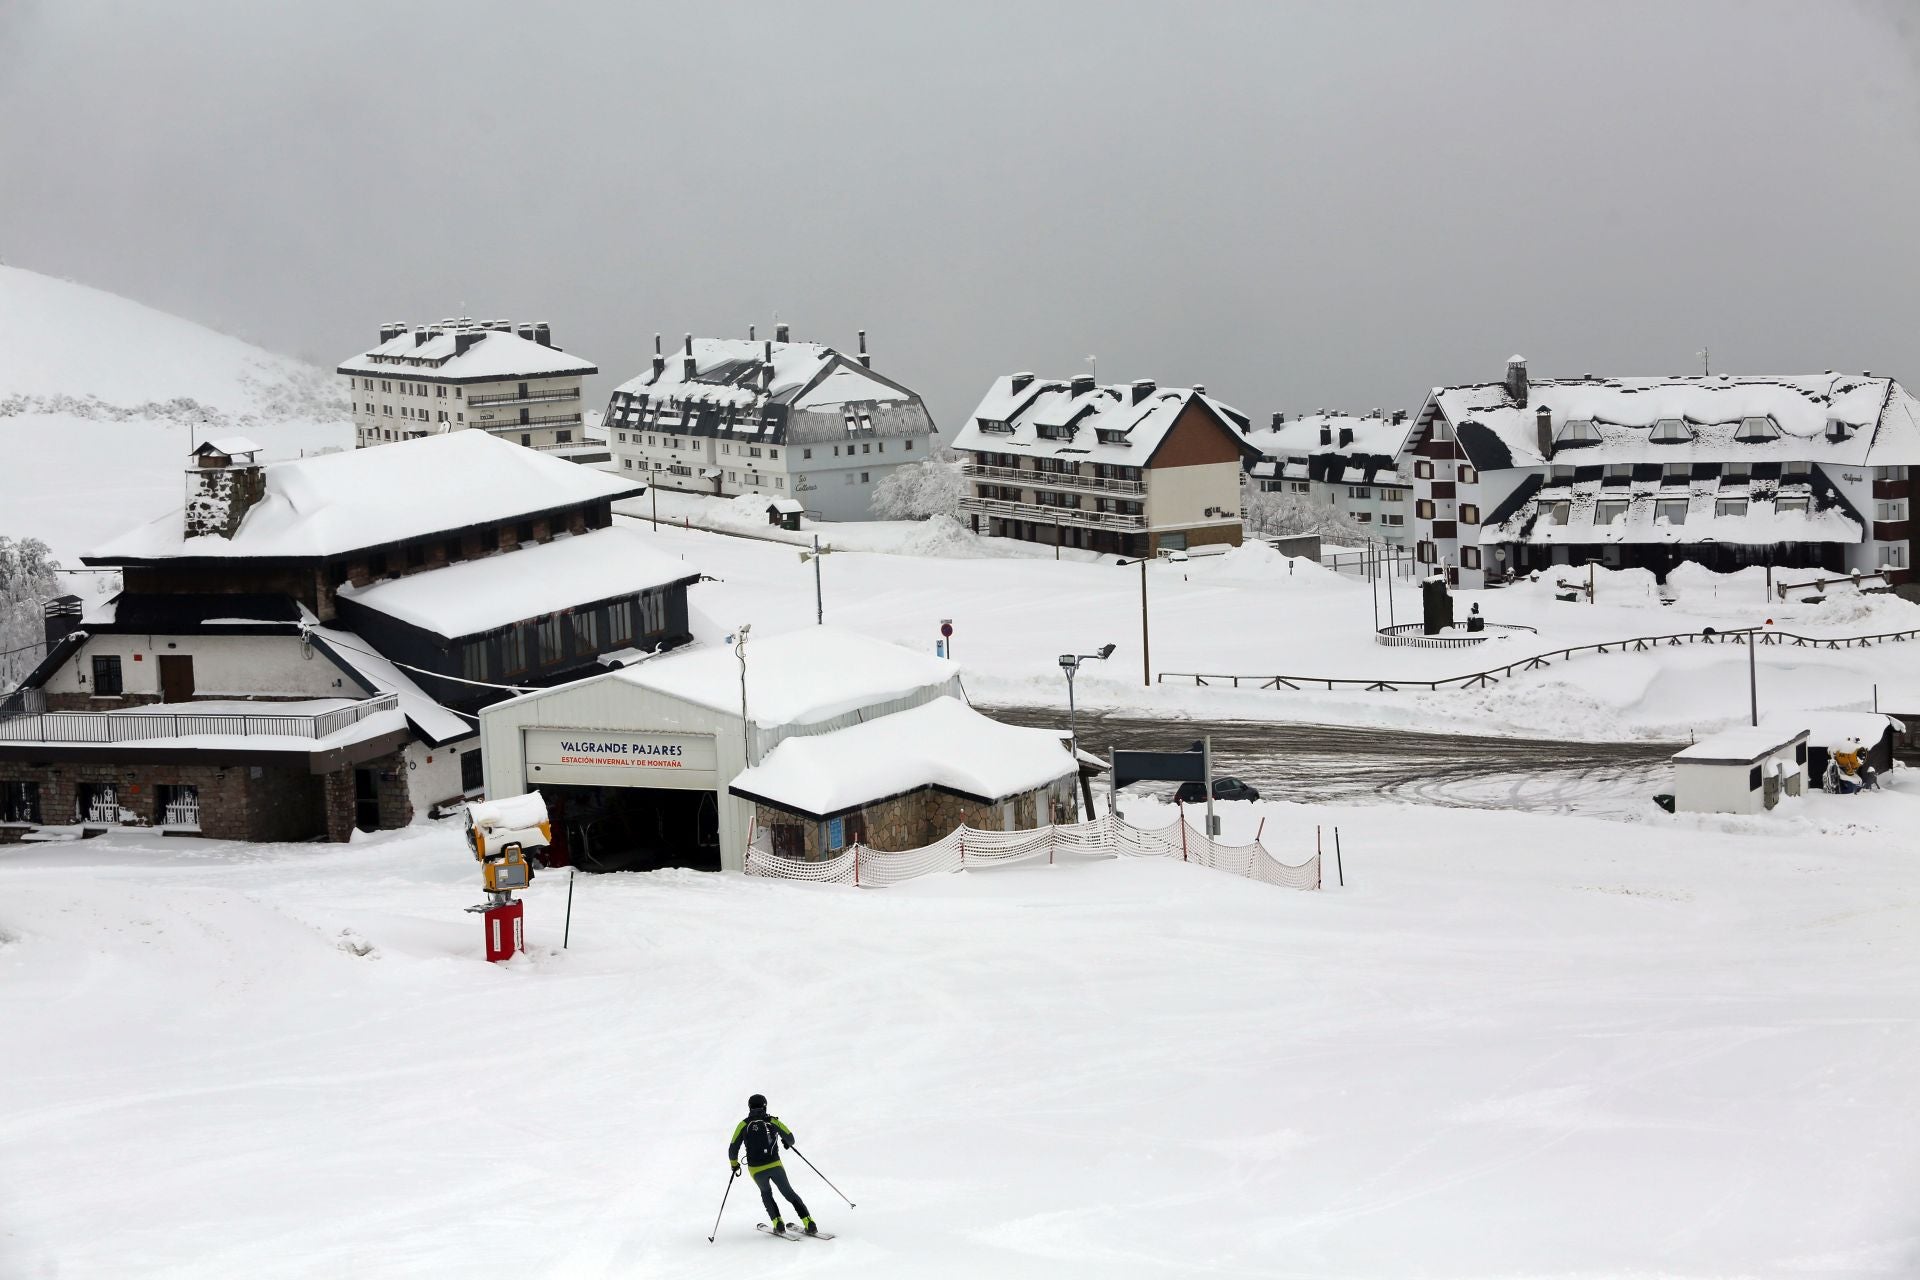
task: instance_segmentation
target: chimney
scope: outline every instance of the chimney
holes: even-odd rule
[[[1020,372],[1011,376],[1010,383],[1010,391],[1016,394],[1022,391],[1034,381],[1035,375],[1030,372]]]
[[[185,516],[186,537],[215,536],[231,540],[248,511],[265,496],[264,469],[256,462],[215,466],[205,466],[206,457],[195,455],[187,472]]]
[[[1354,432],[1352,428],[1348,427],[1341,427],[1338,433],[1338,443],[1340,447],[1346,447],[1352,445],[1354,438]]]
[[[1276,430],[1285,424],[1286,416],[1284,411],[1271,413],[1271,428]]]
[[[397,326],[390,324],[383,324],[379,331],[379,341],[382,345],[405,332],[405,325]]]
[[[1332,430],[1331,426],[1323,424],[1319,429],[1319,444],[1324,447],[1329,447],[1333,444]]]
[[[423,345],[428,341],[431,331],[425,327],[414,330],[414,338],[416,347]]]
[[[514,331],[517,336],[524,340],[531,341],[535,340],[535,330],[533,324],[527,323],[518,326]]]
[[[748,338],[749,342],[756,341],[756,326],[750,323],[749,327]]]
[[[1382,408],[1376,407],[1372,411],[1371,416],[1376,419],[1383,418]]]
[[[463,355],[481,340],[482,332],[470,332],[455,333],[455,357]]]
[[[535,322],[534,327],[534,340],[544,347],[553,347],[550,326],[547,322]]]
[[[859,347],[858,360],[862,367],[871,368],[870,356],[867,350],[866,339],[866,331],[862,328],[858,333],[858,341]]]
[[[764,343],[763,360],[761,375],[763,392],[770,392],[774,374],[773,345],[771,341]]]
[[[81,597],[73,595],[65,595],[52,598],[44,606],[44,636],[47,653],[51,653],[56,644],[68,634],[79,628],[83,610]]]
[[[1152,394],[1156,387],[1156,383],[1150,379],[1139,379],[1132,382],[1131,387],[1131,403],[1137,404]]]
[[[1069,385],[1070,395],[1076,398],[1083,395],[1091,394],[1095,388],[1094,376],[1090,375],[1079,375],[1072,378]]]
[[[1407,414],[1405,410],[1397,410],[1393,412],[1391,420],[1393,424],[1398,424],[1405,421]]]
[[[1536,433],[1538,449],[1543,459],[1551,460],[1554,455],[1554,449],[1550,409],[1543,404],[1536,410]],[[1524,365],[1522,365],[1522,378],[1524,379]]]
[[[683,380],[690,381],[695,379],[697,371],[696,363],[692,351],[692,333],[686,333],[683,339]]]
[[[1197,395],[1205,395],[1206,391],[1205,385],[1196,383],[1192,388],[1193,393]]]
[[[783,344],[790,341],[790,330],[788,324],[776,324],[775,333],[775,341]]]
[[[662,351],[662,337],[657,332],[654,336],[654,353],[652,359],[652,365],[653,381],[657,382],[664,374],[665,363]]]
[[[1505,380],[1506,390],[1514,405],[1521,408],[1527,407],[1529,395],[1529,383],[1525,357],[1515,354],[1508,361]]]

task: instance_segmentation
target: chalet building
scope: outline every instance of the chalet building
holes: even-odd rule
[[[246,439],[211,440],[194,451],[182,509],[110,541],[82,561],[122,571],[123,592],[82,615],[71,600],[49,608],[47,657],[0,706],[0,840],[36,825],[99,830],[128,823],[249,840],[345,839],[351,830],[395,827],[482,786],[475,713],[517,690],[564,682],[690,640],[685,592],[698,575],[630,529],[612,526],[611,504],[637,486],[471,430],[367,450],[262,466]]]
[[[1268,429],[1248,432],[1248,440],[1261,456],[1247,465],[1248,485],[1256,491],[1297,495],[1333,509],[1388,544],[1412,546],[1412,461],[1406,452],[1413,429],[1404,410],[1385,416],[1379,409],[1364,417],[1318,411],[1289,420],[1285,413],[1273,413]]]
[[[474,428],[535,449],[574,450],[586,442],[582,413],[582,378],[599,372],[592,363],[554,347],[548,325],[448,319],[431,326],[382,325],[378,345],[338,365],[352,402],[357,446],[362,447]]]
[[[1909,510],[1909,468],[1920,464],[1920,405],[1892,378],[1826,372],[1815,375],[1530,379],[1525,360],[1515,356],[1500,382],[1435,389],[1412,424],[1416,558],[1443,570],[1455,584],[1472,588],[1511,573],[1593,561],[1612,567],[1647,567],[1661,576],[1685,560],[1723,571],[1761,564],[1839,572],[1887,570],[1895,583],[1910,578],[1915,550]]]
[[[1055,382],[1020,373],[999,378],[956,437],[953,448],[963,454],[970,491],[960,506],[975,532],[1126,555],[1142,555],[1209,544],[1239,544],[1242,538],[1240,478],[1243,465],[1260,459],[1246,438],[1248,418],[1199,389],[1163,388],[1148,380],[1097,387],[1090,376]]]
[[[680,352],[665,356],[658,334],[650,370],[618,387],[611,396],[603,424],[618,474],[669,489],[726,497],[745,495],[795,499],[816,518],[839,521],[870,520],[872,489],[897,467],[927,460],[936,428],[918,393],[873,371],[863,330],[852,358],[820,343],[791,341],[787,325],[778,325],[773,341],[684,338]]]

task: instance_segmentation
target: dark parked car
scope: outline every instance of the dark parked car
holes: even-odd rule
[[[1261,796],[1256,789],[1236,778],[1224,777],[1215,779],[1213,783],[1213,795],[1215,800],[1258,800]],[[1197,782],[1188,782],[1180,785],[1174,796],[1178,802],[1186,804],[1205,804],[1206,794],[1204,784]]]

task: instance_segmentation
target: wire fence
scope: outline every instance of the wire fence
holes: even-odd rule
[[[746,874],[800,881],[877,888],[924,876],[1026,861],[1120,857],[1155,857],[1175,859],[1280,887],[1315,891],[1322,887],[1321,856],[1318,850],[1299,866],[1281,862],[1259,841],[1231,845],[1209,837],[1181,819],[1160,830],[1141,829],[1110,815],[1085,822],[1009,832],[960,827],[934,844],[903,851],[883,851],[855,845],[817,861],[775,855],[759,836],[748,847],[744,867]]]

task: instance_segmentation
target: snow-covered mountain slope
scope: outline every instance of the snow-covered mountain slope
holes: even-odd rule
[[[333,373],[267,351],[116,295],[18,268],[0,266],[0,488],[0,535],[42,538],[67,561],[97,541],[159,514],[180,498],[180,477],[192,440],[239,431],[259,441],[272,459],[352,444],[346,399]]]

